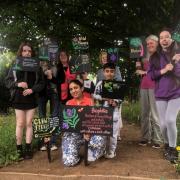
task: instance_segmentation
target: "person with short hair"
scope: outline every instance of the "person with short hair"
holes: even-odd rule
[[[156,106],[154,92],[155,82],[151,80],[151,79],[147,74],[147,73],[149,66],[149,59],[150,55],[151,55],[157,51],[158,43],[158,37],[154,35],[149,35],[146,39],[147,52],[147,56],[143,61],[142,69],[137,69],[135,73],[141,77],[140,92],[141,115],[141,139],[139,143],[139,145],[143,146],[147,146],[147,144],[152,142],[152,147],[155,148],[160,148],[161,142],[162,144],[161,135],[159,122],[159,118]]]
[[[113,107],[113,134],[110,138],[110,141],[108,145],[107,146],[107,150],[104,156],[106,157],[104,158],[114,158],[116,155],[117,139],[119,130],[120,118],[120,113],[119,109],[121,101],[120,99],[114,99],[106,98],[102,98],[102,82],[103,82],[102,80],[98,82],[95,88],[94,95],[93,94],[94,100],[98,101],[98,105],[100,105],[104,107]],[[106,81],[107,80],[114,80],[115,76],[115,64],[111,63],[107,63],[103,65],[103,73]]]

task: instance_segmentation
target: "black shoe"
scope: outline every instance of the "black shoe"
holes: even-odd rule
[[[17,145],[17,151],[18,157],[18,161],[20,161],[24,160],[24,155],[22,147],[22,145]]]
[[[31,149],[31,145],[30,144],[26,144],[25,157],[25,159],[32,159],[33,158],[33,154]]]
[[[141,141],[140,140],[138,144],[141,146],[147,146],[148,142],[144,140]]]
[[[166,159],[166,157],[169,152],[169,144],[165,143],[167,144],[164,144],[164,156]]]
[[[176,163],[176,162],[178,159],[178,153],[176,149],[177,148],[169,147],[168,154],[167,152],[166,159],[172,163]]]

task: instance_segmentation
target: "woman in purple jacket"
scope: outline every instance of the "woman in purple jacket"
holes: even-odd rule
[[[165,145],[165,152],[164,154],[166,159],[172,162],[176,161],[178,157],[178,154],[176,150],[177,132],[176,121],[178,113],[180,109],[180,47],[178,47],[177,43],[172,40],[170,30],[164,30],[160,32],[160,44],[161,48],[160,52],[157,52],[152,55],[150,61],[150,68],[148,73],[155,82],[155,95],[157,107],[159,115],[160,122],[160,126],[163,138]]]

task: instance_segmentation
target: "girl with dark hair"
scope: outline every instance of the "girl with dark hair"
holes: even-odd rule
[[[172,40],[170,32],[168,30],[164,30],[160,32],[160,44],[161,48],[160,52],[157,52],[152,55],[150,59],[150,68],[148,73],[155,82],[155,95],[157,108],[159,116],[161,130],[163,138],[165,145],[165,152],[164,154],[166,159],[172,162],[178,159],[176,148],[177,136],[177,132],[176,121],[178,113],[180,109],[180,48],[177,43]]]
[[[82,143],[83,139],[83,136],[79,133],[77,133],[65,132],[62,138],[62,156],[63,162],[65,166],[73,166],[77,164],[80,160],[79,153],[80,147]],[[82,83],[78,80],[72,80],[69,84],[70,95],[74,98],[68,101],[67,101],[66,105],[81,106],[93,106],[94,104],[92,99],[87,97],[83,96],[83,87]],[[84,134],[84,139],[88,140],[89,141],[88,154],[88,161],[94,161],[103,155],[105,150],[105,138],[102,136],[94,135],[90,137],[90,135],[88,134]]]
[[[37,104],[37,98],[36,94],[42,90],[44,86],[44,81],[43,74],[41,69],[40,68],[38,72],[28,72],[17,70],[13,67],[12,67],[9,72],[7,77],[6,78],[6,86],[10,89],[11,95],[12,104],[15,109],[16,119],[16,137],[17,151],[19,155],[19,159],[22,160],[23,158],[30,159],[32,158],[32,152],[31,148],[32,136],[33,131],[32,130],[32,122]],[[19,57],[25,57],[29,58],[34,56],[34,52],[32,47],[29,42],[25,42],[20,45],[17,55]],[[24,128],[26,128],[25,137],[26,144],[25,149],[25,155],[23,152],[22,144],[23,132]]]

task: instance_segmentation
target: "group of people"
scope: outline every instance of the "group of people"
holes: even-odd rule
[[[33,133],[32,123],[36,107],[38,107],[39,117],[46,117],[46,105],[48,100],[50,100],[50,116],[58,116],[61,105],[88,106],[96,106],[113,107],[113,135],[109,138],[102,135],[95,135],[66,132],[62,134],[62,156],[63,164],[67,166],[74,166],[80,162],[79,150],[85,139],[89,141],[88,150],[88,161],[94,161],[103,156],[106,158],[114,158],[116,154],[117,141],[119,137],[120,127],[122,127],[121,110],[121,99],[102,98],[102,80],[111,80],[122,81],[121,73],[118,66],[108,61],[107,56],[107,52],[103,51],[100,54],[100,62],[102,66],[97,73],[97,81],[95,86],[87,77],[87,72],[83,72],[77,75],[70,72],[69,63],[69,56],[65,50],[61,50],[59,54],[57,63],[50,67],[46,63],[42,63],[39,71],[33,72],[26,72],[17,70],[13,67],[10,69],[6,79],[6,84],[10,91],[12,104],[15,110],[16,118],[16,139],[17,151],[19,155],[19,159],[31,159],[33,156],[31,145]],[[176,144],[177,136],[176,120],[180,107],[180,52],[180,48],[177,43],[173,41],[169,30],[163,30],[160,34],[159,39],[156,35],[151,35],[146,38],[148,56],[144,59],[142,68],[135,71],[142,79],[140,88],[141,116],[141,131],[142,137],[138,144],[145,146],[152,141],[154,148],[160,148],[162,143],[164,143],[164,154],[166,159],[172,162],[177,160]],[[19,57],[34,57],[34,51],[32,45],[26,42],[20,45],[17,55]],[[56,144],[56,137],[51,137],[51,150],[57,149]],[[26,145],[24,150],[22,145],[23,131],[25,127],[25,136]],[[42,150],[46,149],[42,140]]]

